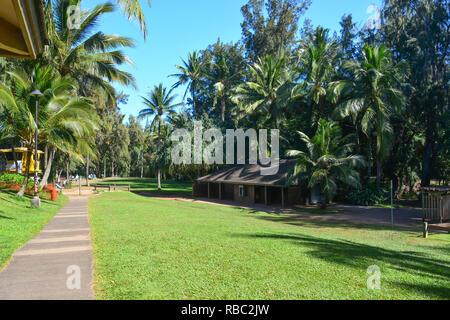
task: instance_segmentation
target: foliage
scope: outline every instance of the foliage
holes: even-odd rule
[[[444,168],[442,158],[445,154],[449,131],[449,104],[448,83],[449,76],[448,59],[450,44],[449,32],[450,8],[448,1],[444,0],[423,0],[401,1],[386,0],[382,12],[384,22],[380,32],[385,43],[392,49],[395,61],[408,61],[410,71],[408,81],[415,89],[408,94],[408,107],[404,115],[410,120],[407,127],[414,127],[415,136],[422,136],[424,140],[424,145],[413,152],[416,156],[421,158],[420,169],[421,180],[423,185],[429,185],[432,176],[437,178],[440,173],[436,172],[438,167]],[[408,136],[402,141],[409,141]],[[444,162],[449,160],[447,155]]]
[[[186,90],[182,99],[170,98],[171,111],[160,117],[153,111],[146,113],[146,125],[139,120],[125,119],[119,108],[127,103],[127,95],[115,90],[113,83],[129,86],[136,85],[132,74],[122,68],[133,63],[122,50],[135,45],[131,39],[117,35],[106,35],[96,27],[100,19],[114,10],[112,3],[101,3],[90,10],[83,10],[81,29],[69,29],[65,23],[68,5],[83,3],[77,0],[46,1],[45,13],[51,42],[45,51],[36,61],[0,59],[0,81],[4,84],[3,101],[0,105],[0,146],[9,148],[20,145],[28,147],[33,130],[32,101],[25,90],[19,94],[21,81],[13,74],[19,74],[31,84],[38,85],[37,77],[54,79],[41,103],[47,104],[51,97],[57,107],[38,115],[49,119],[71,104],[67,99],[77,97],[78,101],[95,106],[96,112],[89,112],[93,117],[82,116],[82,108],[77,108],[77,119],[89,120],[81,127],[69,129],[70,117],[65,121],[44,121],[39,134],[39,148],[46,151],[45,175],[51,179],[94,171],[99,176],[150,176],[194,180],[199,176],[221,168],[216,165],[173,165],[170,160],[171,143],[168,138],[175,128],[192,129],[192,120],[202,120],[205,128],[235,129],[264,128],[280,128],[280,155],[291,149],[309,153],[302,139],[296,139],[298,130],[310,138],[316,134],[321,119],[334,122],[349,145],[349,154],[366,156],[367,167],[355,169],[363,181],[369,181],[376,166],[378,184],[393,180],[396,197],[430,183],[431,178],[447,182],[449,170],[448,51],[450,44],[448,36],[449,6],[446,0],[387,0],[383,3],[381,29],[358,28],[351,15],[344,15],[340,22],[341,32],[333,33],[307,19],[299,29],[299,21],[310,5],[309,0],[249,0],[242,8],[242,40],[235,43],[222,43],[220,39],[205,48],[197,48],[178,64],[173,88],[183,86]],[[142,9],[138,0],[117,0],[126,16],[143,21]],[[155,101],[172,95],[170,89],[159,88],[160,97],[145,97]],[[14,101],[24,109],[20,111],[8,102]],[[337,180],[337,187],[344,188],[346,184]],[[65,93],[57,92],[60,85]],[[143,108],[151,109],[146,101]]]
[[[289,181],[294,184],[299,183],[306,184],[311,189],[318,186],[325,197],[323,208],[327,205],[328,201],[332,200],[337,191],[337,187],[338,181],[345,184],[356,187],[360,184],[358,172],[355,169],[364,165],[364,161],[361,156],[353,155],[350,154],[351,144],[347,142],[345,138],[342,138],[341,128],[334,123],[322,119],[319,122],[316,134],[311,138],[302,132],[299,132],[300,138],[306,145],[308,151],[304,152],[297,150],[289,150],[286,154],[290,157],[295,157],[297,161],[289,177]]]
[[[167,168],[169,163],[169,152],[167,152],[167,146],[169,142],[169,137],[170,129],[165,123],[166,117],[175,114],[174,108],[179,105],[173,102],[175,97],[172,93],[173,89],[167,90],[161,83],[159,86],[155,86],[148,94],[148,98],[143,97],[144,104],[146,107],[140,111],[139,116],[141,118],[153,115],[154,117],[151,124],[145,129],[149,131],[150,137],[155,143],[156,147],[155,153],[153,159],[157,169],[158,186],[158,190],[161,190],[161,168]]]
[[[254,62],[259,58],[263,58],[267,55],[276,55],[282,52],[289,53],[296,39],[298,20],[302,16],[309,6],[311,2],[310,0],[271,0],[267,1],[261,0],[251,0],[241,8],[244,20],[241,24],[244,44],[246,49],[246,54],[249,59]]]
[[[284,119],[284,112],[291,97],[292,84],[291,80],[291,76],[286,68],[287,59],[285,57],[275,58],[269,55],[262,59],[258,58],[258,61],[249,67],[251,76],[254,81],[248,81],[238,86],[235,91],[233,99],[242,109],[241,117],[247,114],[255,114],[262,118],[261,125],[273,125],[275,129],[280,128],[280,121]]]
[[[404,102],[403,94],[400,88],[402,84],[403,77],[401,73],[401,67],[393,64],[389,58],[389,53],[386,47],[382,46],[376,47],[365,45],[362,51],[362,61],[347,61],[344,65],[344,70],[350,74],[351,80],[345,80],[339,81],[333,84],[333,93],[344,101],[337,107],[336,112],[339,117],[343,117],[354,116],[359,126],[368,137],[375,132],[376,140],[377,170],[377,183],[379,184],[381,180],[381,164],[386,158],[390,151],[392,143],[393,130],[390,121],[393,114],[399,114]]]
[[[352,204],[357,205],[364,206],[368,206],[379,205],[385,203],[388,199],[389,195],[389,191],[384,188],[385,187],[380,186],[375,183],[370,183],[362,187],[348,192],[348,197]]]
[[[0,183],[15,185],[19,185],[23,184],[24,180],[24,176],[19,174],[11,174],[8,173],[0,175]],[[32,180],[30,180],[28,184],[30,185],[28,186],[34,186],[34,181]]]
[[[173,85],[173,89],[186,84],[186,90],[184,96],[185,99],[187,93],[190,92],[192,100],[193,108],[193,113],[196,117],[199,111],[196,106],[197,100],[197,92],[204,89],[204,76],[205,65],[201,60],[198,52],[194,51],[193,53],[188,53],[188,61],[182,60],[183,65],[176,65],[177,70],[178,68],[179,73],[170,75],[171,77],[175,77],[179,80]]]

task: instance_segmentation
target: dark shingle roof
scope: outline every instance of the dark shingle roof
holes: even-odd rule
[[[269,186],[288,186],[287,181],[288,172],[295,166],[295,160],[280,160],[278,173],[274,175],[261,175],[261,169],[269,167],[257,164],[253,165],[249,164],[245,165],[232,165],[216,172],[197,179],[198,182],[208,182],[238,184]]]

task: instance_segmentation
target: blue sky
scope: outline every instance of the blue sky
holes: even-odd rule
[[[118,34],[132,38],[137,44],[135,48],[125,50],[126,54],[134,61],[135,67],[124,67],[126,71],[133,73],[137,81],[138,89],[126,88],[116,85],[118,90],[130,95],[128,104],[120,106],[122,112],[128,115],[137,115],[142,106],[141,96],[145,95],[153,86],[162,83],[167,86],[171,86],[176,80],[167,76],[176,72],[175,64],[181,64],[181,58],[185,58],[189,52],[206,48],[210,44],[214,44],[219,37],[225,43],[238,41],[241,37],[241,27],[242,17],[240,9],[248,0],[152,0],[151,9],[147,4],[147,0],[141,0],[146,18],[149,36],[145,42],[137,25],[128,21],[117,8],[116,12],[105,15],[98,25],[98,29],[107,34]],[[370,16],[366,9],[373,4],[381,6],[381,0],[312,0],[312,5],[303,18],[311,19],[314,26],[320,25],[334,31],[340,31],[339,21],[344,14],[352,14],[355,21],[362,27]],[[92,8],[101,1],[98,0],[83,0],[83,8]],[[175,91],[178,95],[179,102],[183,98],[184,88],[180,88]]]

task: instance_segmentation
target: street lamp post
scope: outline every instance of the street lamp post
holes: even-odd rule
[[[38,178],[38,170],[37,166],[38,162],[38,110],[39,98],[43,95],[39,90],[35,90],[29,95],[35,97],[35,121],[36,127],[35,131],[35,135],[34,162],[34,197],[31,201],[31,205],[35,207],[40,207],[40,199],[38,195],[38,183],[37,185]]]

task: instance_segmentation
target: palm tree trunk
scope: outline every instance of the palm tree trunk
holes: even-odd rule
[[[377,171],[376,184],[379,185],[380,185],[381,181],[381,174],[382,176],[381,169],[381,139],[382,133],[380,127],[377,131],[377,144],[376,161]]]
[[[196,102],[195,93],[193,89],[192,88],[191,93],[193,104],[193,111],[194,119],[198,118],[197,117],[197,113]]]
[[[103,178],[106,178],[106,158],[104,158],[103,169],[104,169],[103,172],[104,170],[103,174]]]
[[[44,170],[46,169],[48,161],[48,146],[46,143],[44,151]]]
[[[372,150],[371,141],[370,132],[367,136],[368,140],[368,177],[368,181],[370,181],[370,178],[372,174],[371,169],[372,164],[371,162],[372,154]]]
[[[224,96],[222,96],[221,101],[221,117],[223,123],[225,120],[225,115],[226,105]]]
[[[328,197],[326,193],[324,193],[324,197],[322,202],[321,203],[321,209],[325,210],[327,207],[328,201]]]
[[[158,147],[158,153],[160,149],[161,129],[161,118],[158,123],[158,144],[157,149]],[[161,172],[158,163],[157,181],[158,179],[158,190],[160,190],[162,189],[161,184]]]
[[[40,187],[44,187],[47,186],[48,182],[48,179],[51,171],[52,165],[56,151],[57,150],[53,147],[48,157],[47,161],[45,165],[45,171],[42,179],[40,185]]]
[[[158,186],[158,190],[159,190],[163,189],[161,187],[161,172],[159,168],[158,167],[157,180]]]
[[[381,155],[377,154],[376,165],[377,163],[377,176],[376,181],[377,185],[380,185],[381,181],[381,161],[380,156]]]
[[[89,177],[89,163],[90,159],[88,154],[86,161],[86,183],[88,187],[90,186]]]
[[[67,182],[71,181],[70,180],[70,157],[69,155],[66,163],[66,174]]]
[[[143,150],[141,153],[141,171],[140,176],[142,180],[143,177],[143,169],[144,171],[143,164]]]
[[[355,136],[356,150],[356,154],[358,154],[359,155],[361,151],[360,140],[360,131],[358,123],[358,118],[357,121],[355,123]]]
[[[32,148],[28,148],[27,154],[26,167],[24,180],[23,184],[21,188],[16,195],[16,196],[20,196],[20,197],[24,195],[28,184],[29,176],[30,165],[32,153]]]
[[[19,170],[17,158],[14,146],[14,142],[13,140],[11,147],[12,152],[13,156],[13,160],[15,165],[16,171],[16,173],[19,173]]]

